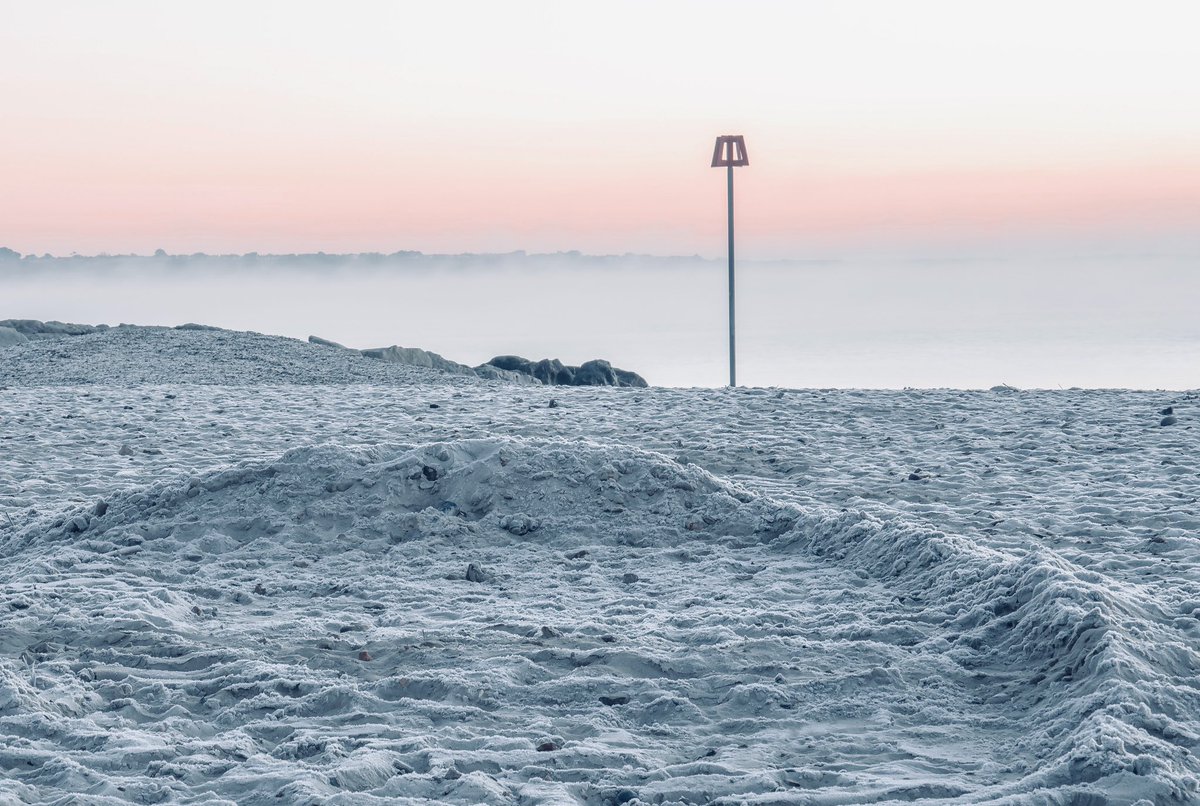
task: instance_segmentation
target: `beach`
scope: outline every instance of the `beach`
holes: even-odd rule
[[[1184,803],[1198,796],[1196,650],[1200,627],[1200,439],[1193,422],[1197,393],[1132,391],[692,389],[524,386],[378,362],[294,340],[230,332],[126,329],[0,348],[0,611],[6,615],[0,669],[0,803],[85,802],[326,803],[1086,803]]]

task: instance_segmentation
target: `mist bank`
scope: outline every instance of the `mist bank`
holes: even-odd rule
[[[600,356],[664,386],[719,386],[727,381],[727,275],[724,261],[694,257],[509,255],[317,255],[306,256],[115,256],[0,259],[0,318],[175,325],[192,322],[306,339],[310,334],[358,348],[414,344],[472,367],[499,355],[552,356],[573,367]],[[1195,317],[1194,300],[1200,297],[1200,261],[1186,257],[943,259],[763,263],[739,261],[737,277],[738,380],[757,386],[890,388],[921,387],[985,388],[1004,383],[1026,388],[1091,387],[1188,389],[1200,386],[1200,317]]]

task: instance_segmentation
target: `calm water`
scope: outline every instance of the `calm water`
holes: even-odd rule
[[[740,266],[738,278],[739,382],[745,385],[805,387],[986,387],[1005,382],[1020,387],[1072,387],[1194,388],[1200,385],[1200,272],[1195,260],[1160,259],[885,262]],[[0,317],[112,323],[173,324],[192,321],[304,338],[312,333],[356,347],[419,346],[472,365],[502,353],[561,358],[570,364],[601,356],[662,386],[715,386],[727,379],[725,267],[718,262],[650,263],[631,261],[601,268],[566,262],[552,266],[404,266],[385,269],[201,272],[178,266],[150,271],[25,271],[0,275]]]

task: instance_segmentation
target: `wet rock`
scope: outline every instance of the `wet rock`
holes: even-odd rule
[[[606,706],[615,706],[628,704],[630,700],[629,696],[619,695],[614,697],[604,696],[600,696],[599,701]]]
[[[364,650],[359,652],[358,656],[358,660],[366,662],[371,661],[373,660],[372,656],[366,651]]]
[[[122,444],[118,452],[119,455],[124,456],[130,456],[134,455],[135,451],[130,445],[126,444]]]
[[[539,752],[552,752],[560,749],[560,745],[552,741],[547,741],[538,745],[536,749]]]
[[[1163,417],[1160,422],[1160,426],[1164,427],[1173,425],[1177,423],[1177,419],[1174,415],[1170,415]]]
[[[468,564],[464,578],[468,581],[475,583],[485,583],[491,579],[491,575],[486,573],[478,564],[473,562]]]
[[[427,465],[422,466],[422,473],[425,479],[429,481],[435,481],[439,478],[439,473],[437,469]]]
[[[622,583],[627,584],[632,584],[638,582],[640,578],[636,573],[628,572],[622,575],[621,579]]]
[[[557,400],[553,398],[551,398],[548,403],[548,408],[556,408],[560,406]]]
[[[1173,406],[1168,406],[1164,408],[1158,412],[1162,415],[1170,415],[1174,414]]]

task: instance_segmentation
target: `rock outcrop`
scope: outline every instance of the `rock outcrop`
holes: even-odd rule
[[[647,382],[637,373],[612,367],[608,361],[600,359],[590,360],[578,367],[563,364],[559,359],[543,359],[535,362],[519,356],[506,355],[493,358],[487,365],[506,371],[531,376],[546,385],[648,387]]]
[[[5,326],[0,326],[0,347],[10,346],[25,343],[29,341],[26,335],[11,327]]]

